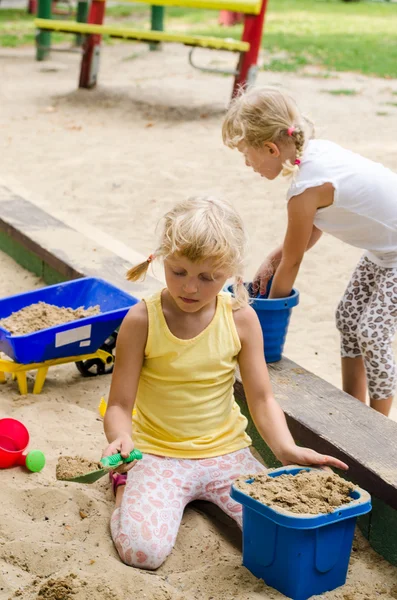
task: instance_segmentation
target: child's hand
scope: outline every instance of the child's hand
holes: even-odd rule
[[[134,448],[134,444],[132,438],[127,434],[122,434],[115,440],[103,451],[102,456],[109,456],[120,453],[123,458],[127,458],[130,454]],[[125,473],[129,470],[135,465],[136,461],[132,461],[132,462],[121,465],[114,470],[121,473]]]
[[[265,295],[267,290],[267,286],[269,281],[273,276],[275,272],[275,268],[273,260],[269,255],[261,265],[255,275],[253,281],[253,290],[255,294]]]
[[[333,457],[320,454],[311,449],[295,446],[283,453],[282,457],[278,457],[283,465],[294,464],[309,466],[329,466],[344,470],[348,470],[348,465],[341,461]]]

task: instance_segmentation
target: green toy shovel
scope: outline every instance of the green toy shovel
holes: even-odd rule
[[[61,480],[82,483],[93,483],[105,475],[109,473],[110,470],[118,467],[123,464],[142,459],[142,454],[138,449],[134,449],[127,458],[123,458],[120,453],[104,457],[99,461],[98,465],[103,465],[102,468],[74,477],[69,478],[63,476]]]

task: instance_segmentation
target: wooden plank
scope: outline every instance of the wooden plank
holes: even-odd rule
[[[24,247],[4,232],[5,231],[0,231],[0,250],[4,252],[14,259],[19,264],[31,272],[40,277],[43,275],[43,261],[35,254],[30,252]]]
[[[349,476],[361,486],[397,510],[397,423],[381,415],[335,387],[284,357],[280,362],[269,365],[270,376],[276,398],[286,415],[289,426],[294,437],[300,443],[313,448],[322,453],[331,454],[349,464]],[[246,400],[241,381],[237,380],[235,386],[236,397]]]
[[[370,514],[370,525],[367,538],[373,548],[390,562],[397,566],[397,511],[393,509],[385,503],[374,496],[372,499],[372,511]]]
[[[180,43],[184,45],[235,52],[248,52],[250,48],[250,43],[231,39],[219,38],[211,36],[188,35],[181,33],[170,33],[162,31],[149,31],[126,28],[115,27],[97,24],[90,24],[68,21],[45,19],[35,19],[35,26],[41,30],[47,30],[68,33],[79,33],[89,35],[106,35],[113,38],[128,39],[151,42],[161,42]]]
[[[74,279],[85,276],[101,277],[139,298],[157,290],[162,286],[161,282],[149,275],[143,283],[130,283],[125,278],[125,274],[132,264],[105,248],[23,198],[15,194],[7,187],[0,185],[0,244],[6,252],[13,245],[14,250],[9,253],[24,266],[34,265],[34,272],[45,277],[47,281],[56,281],[56,272],[60,276],[58,280]],[[25,252],[25,261],[17,255]],[[42,265],[40,273],[39,265]]]

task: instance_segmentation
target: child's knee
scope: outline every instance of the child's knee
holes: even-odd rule
[[[357,330],[357,338],[358,344],[364,357],[371,362],[372,362],[374,367],[381,367],[382,363],[386,364],[386,362],[390,361],[390,356],[393,356],[392,344],[391,340],[388,340],[383,331],[376,330],[374,324],[363,319],[358,323]]]
[[[341,353],[342,357],[347,357],[354,358],[362,354],[358,340],[358,330],[359,326],[358,315],[352,314],[349,311],[349,307],[345,305],[347,301],[343,297],[338,306],[335,315],[336,326],[338,331],[340,332],[341,340]]]
[[[132,551],[130,553],[122,554],[118,553],[123,563],[129,566],[142,569],[149,570],[155,570],[159,568],[164,562],[168,555],[159,556],[149,552],[145,552],[144,550],[137,550],[136,552]]]
[[[124,540],[123,543],[119,540],[115,540],[115,545],[121,560],[125,564],[132,567],[149,570],[156,570],[162,565],[171,552],[172,547],[152,544],[153,542],[132,544],[128,543]]]

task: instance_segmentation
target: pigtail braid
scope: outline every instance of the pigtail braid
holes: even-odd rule
[[[291,126],[286,132],[287,136],[292,140],[295,146],[296,154],[296,159],[293,165],[289,159],[283,165],[282,175],[289,177],[294,177],[298,174],[301,161],[305,144],[305,134],[302,128],[298,126]]]
[[[233,285],[233,295],[232,304],[233,310],[237,310],[243,307],[248,304],[250,300],[249,296],[248,291],[243,282],[243,278],[240,276],[236,276],[235,281]]]
[[[135,282],[136,281],[142,281],[145,279],[149,265],[154,260],[155,256],[154,254],[151,254],[145,261],[135,266],[128,270],[126,276],[127,280]]]

